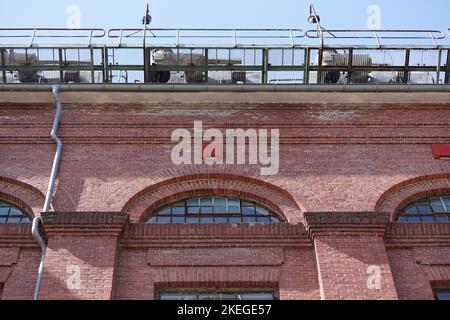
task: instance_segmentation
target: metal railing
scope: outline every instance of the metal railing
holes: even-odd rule
[[[42,39],[51,40],[61,39],[73,41],[73,39],[85,39],[87,43],[78,44],[68,43],[64,45],[68,46],[72,45],[77,47],[82,46],[90,47],[93,43],[93,39],[105,38],[106,32],[104,29],[94,28],[78,29],[56,28],[0,28],[0,47],[10,47],[14,45],[18,47],[30,47],[28,48],[43,46],[52,46],[57,43],[50,43],[51,41],[45,44],[36,43],[37,40]],[[6,44],[1,42],[5,39],[18,39],[22,42],[18,44],[10,43]],[[27,41],[22,39],[29,39]]]
[[[325,41],[316,42],[320,35],[317,30],[303,31],[299,29],[111,29],[107,31],[100,29],[0,29],[0,83],[155,83],[226,84],[230,83],[249,84],[298,84],[302,85],[319,84],[450,84],[450,46],[444,32],[437,30],[326,30],[322,32]],[[81,44],[72,43],[81,40]],[[450,28],[447,32],[450,38]]]
[[[438,47],[439,45],[438,41],[446,38],[445,34],[439,30],[397,30],[393,29],[377,30],[351,30],[325,29],[320,33],[316,30],[308,30],[306,33],[306,37],[310,38],[319,39],[322,35],[324,39],[341,40],[352,40],[354,46],[358,40],[374,40],[376,46],[381,48],[385,44],[381,43],[385,40],[393,41],[394,44],[390,43],[386,45],[393,46],[391,45],[404,46],[411,46],[411,41],[426,40],[431,42],[434,47]],[[408,42],[403,42],[404,39]]]
[[[112,39],[117,39],[117,47],[135,46],[136,44],[130,44],[126,41],[138,39],[141,45],[151,43],[154,45],[156,41],[160,40],[169,41],[162,43],[158,43],[158,47],[174,47],[178,48],[182,47],[195,48],[247,48],[264,47],[268,45],[275,45],[279,47],[293,47],[304,44],[297,41],[305,37],[303,30],[297,29],[110,29],[107,36]],[[276,43],[273,41],[281,41],[281,43]],[[186,41],[192,41],[187,44]]]

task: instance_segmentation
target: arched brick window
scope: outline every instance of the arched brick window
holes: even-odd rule
[[[276,223],[280,222],[280,218],[272,211],[254,202],[236,198],[222,197],[214,196],[212,197],[189,198],[163,207],[151,212],[146,221],[149,223]]]
[[[10,203],[0,200],[0,223],[22,223],[31,222],[31,221],[28,215],[25,211]]]
[[[450,195],[444,195],[433,197],[423,198],[412,203],[408,205],[398,212],[398,222],[450,222]]]

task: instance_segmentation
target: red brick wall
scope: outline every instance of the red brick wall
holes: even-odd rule
[[[5,280],[2,299],[17,300],[31,300],[33,297],[36,281],[37,272],[40,258],[40,253],[38,249],[24,249],[26,248],[20,250],[17,261],[10,269],[9,277]]]
[[[433,159],[429,144],[447,141],[449,110],[441,106],[404,107],[388,106],[335,106],[285,107],[275,110],[276,106],[250,110],[248,106],[231,106],[227,109],[211,106],[207,113],[195,112],[184,107],[150,108],[136,106],[101,108],[93,106],[84,108],[66,105],[63,114],[60,134],[65,144],[57,195],[54,203],[56,211],[120,211],[131,198],[146,188],[174,176],[181,176],[194,172],[230,172],[264,180],[287,191],[300,203],[304,211],[372,211],[382,194],[395,185],[409,179],[424,175],[449,173],[449,163]],[[273,177],[260,177],[256,166],[238,166],[209,168],[204,166],[181,168],[174,167],[170,161],[170,133],[177,128],[192,128],[194,120],[203,119],[205,126],[223,127],[225,123],[240,126],[279,128],[281,136],[281,155],[280,174]],[[55,147],[48,135],[52,119],[52,109],[17,109],[0,109],[0,134],[2,146],[0,177],[14,176],[44,192]]]
[[[307,235],[302,225],[172,225],[168,226],[160,225],[134,224],[127,227],[122,238],[114,292],[117,299],[153,299],[159,290],[190,289],[204,290],[209,287],[232,288],[262,288],[275,289],[282,299],[319,299],[319,289],[314,254]]]
[[[449,223],[421,224],[394,224],[390,225],[387,233],[386,242],[391,269],[394,277],[399,299],[433,299],[432,287],[448,286],[448,279],[450,279],[450,248],[448,244],[450,227]]]
[[[164,263],[164,266],[155,266],[149,265],[148,256],[151,252],[144,249],[126,249],[121,252],[117,272],[114,299],[154,299],[159,290],[203,290],[216,287],[223,288],[247,289],[252,288],[260,289],[273,288],[283,300],[294,299],[298,300],[311,299],[320,299],[317,279],[312,250],[297,250],[291,249],[285,250],[284,255],[285,262],[278,266],[269,266],[278,261],[271,261],[269,257],[259,256],[260,262],[254,262],[241,266],[228,263],[229,258],[240,258],[240,256],[225,256],[231,252],[224,248],[215,248],[215,257],[222,262],[211,265],[205,262],[198,262],[193,253],[201,251],[210,251],[206,249],[193,250],[189,249],[183,249],[183,257],[188,256],[193,257],[181,266]],[[250,254],[259,252],[254,249],[248,248]]]
[[[419,103],[426,95],[410,97],[406,94],[395,102],[375,102],[380,96],[365,98],[327,94],[328,103],[306,103],[302,95],[274,94],[269,100],[267,95],[249,93],[244,100],[240,94],[229,95],[229,100],[213,101],[214,93],[195,101],[196,93],[182,95],[195,98],[191,102],[181,102],[172,96],[142,94],[139,101],[122,103],[116,95],[109,99],[81,93],[63,95],[63,111],[59,133],[65,145],[53,204],[55,212],[126,212],[133,224],[111,233],[97,230],[99,222],[94,220],[81,223],[89,232],[89,236],[82,234],[78,222],[62,220],[48,229],[49,247],[41,293],[41,298],[100,299],[153,299],[156,291],[171,287],[238,286],[277,288],[281,299],[360,298],[385,299],[432,298],[430,282],[450,280],[448,261],[436,262],[450,247],[450,229],[437,232],[413,230],[414,237],[406,231],[390,233],[364,231],[350,223],[344,231],[336,221],[328,227],[328,234],[317,234],[316,230],[303,225],[305,212],[351,213],[358,212],[386,212],[392,216],[397,207],[419,195],[450,190],[450,163],[433,159],[430,148],[431,143],[449,143],[450,109],[447,103]],[[26,206],[36,215],[42,207],[55,148],[49,136],[54,111],[52,103],[20,102],[0,102],[0,196]],[[194,120],[203,120],[204,127],[280,128],[280,173],[274,176],[259,176],[259,166],[175,166],[170,162],[171,132],[178,128],[192,128]],[[245,229],[218,229],[199,226],[178,227],[166,226],[150,229],[140,224],[148,209],[199,192],[245,197],[261,202],[280,213],[287,222],[298,226]],[[0,249],[13,246],[20,249],[17,262],[0,268],[9,270],[3,293],[4,299],[31,298],[39,256],[38,248],[31,238],[25,245],[22,240],[26,234],[0,228]],[[380,265],[383,272],[383,291],[366,291],[367,265]],[[80,265],[82,289],[73,291],[67,288],[67,265]],[[174,256],[199,257],[189,265],[181,265]],[[149,255],[153,252],[162,258],[153,266]],[[421,275],[411,279],[408,274],[419,271]],[[164,252],[170,253],[170,261],[164,258]],[[283,104],[285,96],[292,100]]]
[[[396,249],[394,250],[389,250],[389,258],[396,285],[398,295],[400,299],[404,300],[408,299],[415,300],[424,300],[433,299],[433,293],[429,282],[424,273],[423,269],[414,259],[413,249]]]

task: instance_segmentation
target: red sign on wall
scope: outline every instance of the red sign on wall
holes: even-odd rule
[[[433,155],[435,159],[439,159],[443,160],[445,159],[450,160],[450,144],[433,144],[431,147]]]

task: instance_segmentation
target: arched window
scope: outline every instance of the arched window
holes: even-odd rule
[[[30,218],[27,216],[23,210],[7,202],[1,201],[0,202],[0,223],[20,223],[31,222]]]
[[[276,223],[281,221],[274,212],[264,207],[253,202],[235,198],[219,197],[202,197],[200,198],[190,198],[164,207],[152,212],[147,220],[150,223],[256,223]]]
[[[450,222],[450,195],[446,195],[444,196],[434,197],[421,199],[407,206],[399,212],[398,219],[399,222]]]

